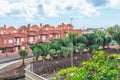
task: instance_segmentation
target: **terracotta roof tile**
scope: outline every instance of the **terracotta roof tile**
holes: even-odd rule
[[[11,26],[7,28],[6,31],[7,34],[11,34],[15,32],[13,31],[17,31],[16,28],[15,28],[12,26]]]

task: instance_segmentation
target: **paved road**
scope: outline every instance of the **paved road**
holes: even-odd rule
[[[14,56],[7,56],[9,57],[0,58],[0,69],[1,69],[11,64],[22,61],[21,57],[18,55]],[[31,58],[32,57],[33,57],[32,53],[28,55],[27,59]]]
[[[0,64],[0,69],[1,69],[11,64],[21,61],[22,60],[15,60],[17,61],[8,62]]]
[[[21,57],[18,55],[14,55],[16,56],[11,56],[0,58],[0,64],[6,63],[18,60],[21,60]],[[33,54],[31,53],[29,53],[27,58],[29,58],[33,56]]]

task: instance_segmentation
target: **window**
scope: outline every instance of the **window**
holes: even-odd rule
[[[21,38],[22,43],[24,40],[24,38]]]
[[[8,39],[8,43],[12,43],[13,40],[11,38],[9,41]]]
[[[19,47],[15,47],[15,50],[18,51],[19,49]]]
[[[66,33],[67,38],[68,37],[68,33]]]
[[[33,40],[33,37],[29,37],[29,41],[32,42],[33,42],[34,38]]]
[[[2,50],[0,48],[0,53],[2,53]]]
[[[45,28],[45,30],[48,30],[48,28]]]
[[[46,36],[42,36],[42,41],[46,40]]]
[[[16,29],[15,31],[14,29],[13,33],[17,33]]]
[[[1,31],[1,34],[3,34],[3,31]]]
[[[4,44],[8,43],[6,42],[8,41],[4,40]]]
[[[19,38],[17,38],[17,44],[21,43],[19,42]]]
[[[51,39],[52,35],[52,34],[49,35]]]
[[[36,41],[38,37],[35,37],[35,39]]]
[[[22,46],[21,49],[25,50],[25,48],[26,47]]]
[[[60,38],[60,34],[58,34],[57,33],[56,38]]]

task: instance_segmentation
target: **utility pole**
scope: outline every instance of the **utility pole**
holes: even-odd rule
[[[71,23],[72,25],[73,18],[71,18]]]
[[[73,67],[73,55],[74,45],[73,45],[73,49],[71,53],[71,67]],[[71,19],[71,23],[72,27],[73,27],[72,23],[73,19],[72,17]],[[72,42],[73,43],[73,39]]]
[[[72,23],[73,19],[72,17],[71,19],[71,23],[72,27],[73,27]]]

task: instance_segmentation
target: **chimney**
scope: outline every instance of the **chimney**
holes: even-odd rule
[[[28,24],[28,27],[32,26],[30,25],[32,24]]]
[[[31,24],[28,24],[27,29],[28,31],[30,28]]]
[[[6,25],[4,23],[4,29],[6,29]]]
[[[42,27],[42,23],[40,23],[40,27]]]
[[[64,25],[64,23],[61,24]]]

